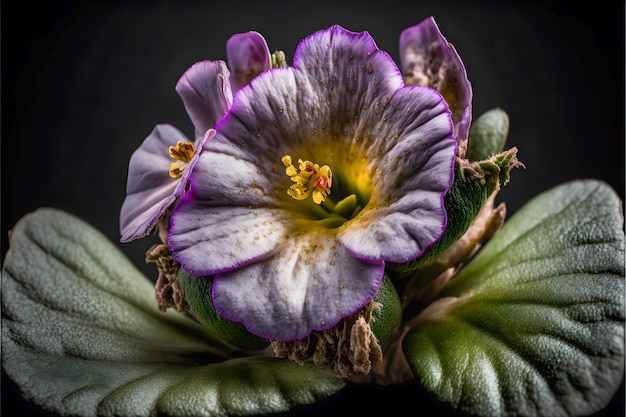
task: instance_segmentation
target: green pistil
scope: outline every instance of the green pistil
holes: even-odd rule
[[[363,206],[359,203],[356,194],[352,194],[335,203],[329,196],[320,206],[325,212],[321,221],[325,227],[332,228],[338,227],[347,221],[355,217],[361,210]]]
[[[330,213],[336,214],[345,219],[348,220],[356,216],[361,209],[362,209],[362,205],[359,204],[356,194],[352,194],[337,202],[339,203],[334,203],[331,198],[327,198],[323,204],[322,202],[322,207],[326,209]]]

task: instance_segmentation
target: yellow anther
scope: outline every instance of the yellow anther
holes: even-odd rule
[[[194,144],[190,142],[186,142],[178,141],[176,146],[169,146],[169,153],[170,157],[176,160],[181,161],[185,163],[189,163],[194,155]]]
[[[185,168],[185,166],[181,165],[179,161],[178,161],[171,163],[171,164],[169,172],[170,177],[175,178],[180,178],[182,175],[182,173]]]
[[[171,163],[169,174],[172,178],[180,178],[185,167],[192,159],[194,154],[194,144],[190,142],[186,142],[178,141],[176,146],[169,146],[169,156],[177,161]]]
[[[332,184],[332,173],[330,168],[326,165],[320,167],[319,164],[315,164],[309,161],[298,160],[298,169],[293,165],[291,156],[286,155],[282,157],[282,162],[286,168],[286,173],[294,183],[287,191],[288,195],[297,200],[303,200],[311,193],[313,201],[317,204],[321,204],[330,193],[330,188]]]

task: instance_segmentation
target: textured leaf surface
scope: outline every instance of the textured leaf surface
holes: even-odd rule
[[[163,314],[157,309],[152,285],[104,236],[79,219],[65,213],[49,209],[41,209],[23,218],[12,231],[11,246],[2,270],[2,363],[7,375],[15,381],[27,399],[48,410],[59,414],[89,416],[102,415],[144,416],[154,415],[199,416],[242,415],[280,412],[331,395],[343,387],[344,382],[331,373],[269,357],[242,357],[242,352],[226,345],[195,322],[175,313]]]
[[[418,381],[437,398],[458,409],[481,416],[520,415],[563,416],[592,414],[604,407],[618,388],[624,376],[624,239],[622,209],[617,195],[603,183],[595,181],[576,181],[561,185],[536,197],[508,221],[477,257],[442,290],[442,297],[426,309],[404,341],[404,350]]]

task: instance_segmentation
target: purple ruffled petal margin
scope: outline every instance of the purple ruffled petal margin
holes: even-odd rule
[[[196,138],[202,137],[208,129],[214,128],[218,120],[225,114],[232,102],[232,94],[230,80],[230,73],[224,61],[200,61],[191,66],[180,78],[175,88],[182,100],[185,108],[194,125]]]
[[[368,204],[355,219],[339,228],[338,236],[343,245],[356,257],[367,260],[381,259],[396,263],[408,262],[420,256],[426,248],[437,242],[445,230],[447,219],[443,199],[454,179],[454,163],[457,146],[452,134],[453,129],[449,111],[441,95],[429,88],[409,87],[397,90],[382,114],[384,120],[389,120],[381,127],[376,127],[380,139],[374,143],[369,152],[378,155],[373,179],[374,193],[372,198],[377,204]]]
[[[268,46],[263,36],[257,32],[251,31],[250,32],[235,34],[227,41],[226,48],[228,64],[232,72],[231,81],[233,92],[236,92],[251,81],[255,77],[263,71],[270,69],[271,65],[271,58]]]
[[[401,33],[399,42],[400,56],[400,66],[406,85],[417,85],[433,87],[439,91],[445,98],[452,112],[452,117],[456,127],[456,135],[459,140],[467,139],[472,116],[471,104],[473,95],[470,81],[468,80],[466,70],[454,46],[446,40],[440,31],[433,17],[429,17],[417,25],[406,29]]]
[[[215,134],[215,129],[208,130],[205,135],[197,140],[195,144],[195,154],[179,179],[170,178],[169,170],[172,160],[169,156],[168,149],[179,141],[188,142],[186,136],[173,126],[165,124],[156,126],[150,134],[133,154],[130,159],[126,193],[126,197],[121,207],[120,220],[121,242],[126,242],[145,237],[149,235],[165,212],[184,192],[190,175],[205,142]]]
[[[447,220],[442,200],[453,180],[453,163],[457,145],[450,112],[441,94],[428,87],[404,87],[401,73],[386,52],[379,51],[368,32],[357,33],[335,26],[305,38],[296,49],[293,67],[273,69],[260,74],[234,96],[233,105],[216,126],[217,135],[207,144],[191,175],[189,190],[172,213],[169,242],[174,257],[188,273],[199,276],[216,274],[212,293],[217,310],[232,321],[241,322],[253,333],[273,340],[303,339],[314,330],[327,330],[368,303],[379,289],[386,261],[398,262],[416,258],[442,235]],[[286,154],[330,164],[336,179],[363,188],[371,195],[365,207],[352,219],[335,228],[327,228],[301,214],[304,202],[296,202],[285,194],[290,182],[279,159]]]

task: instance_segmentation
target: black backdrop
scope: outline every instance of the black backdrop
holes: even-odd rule
[[[2,111],[2,210],[1,215],[2,259],[7,249],[7,231],[21,216],[43,205],[63,209],[88,221],[118,243],[118,212],[124,197],[128,158],[157,123],[170,123],[192,137],[192,126],[174,89],[178,77],[193,63],[202,59],[225,59],[225,42],[233,33],[256,29],[265,36],[272,50],[283,49],[290,60],[299,39],[338,22],[351,31],[369,30],[379,45],[397,61],[399,32],[433,14],[446,38],[455,45],[465,64],[474,89],[474,117],[491,108],[501,106],[512,117],[508,146],[516,146],[527,169],[513,171],[511,183],[502,190],[499,200],[507,202],[509,216],[534,194],[566,180],[591,177],[607,181],[624,199],[624,3],[611,1],[531,2],[491,1],[313,1],[309,2],[195,1],[127,1],[45,2],[41,1],[2,1],[1,17]],[[412,388],[401,387],[392,389],[351,389],[338,398],[301,411],[305,415],[349,409],[356,413],[409,407],[425,415],[445,413]],[[153,243],[149,239],[118,246],[149,276],[154,278],[154,268],[144,263],[144,251]],[[3,412],[31,412],[16,396],[11,384],[3,377]],[[623,387],[612,406],[601,415],[624,414]]]

